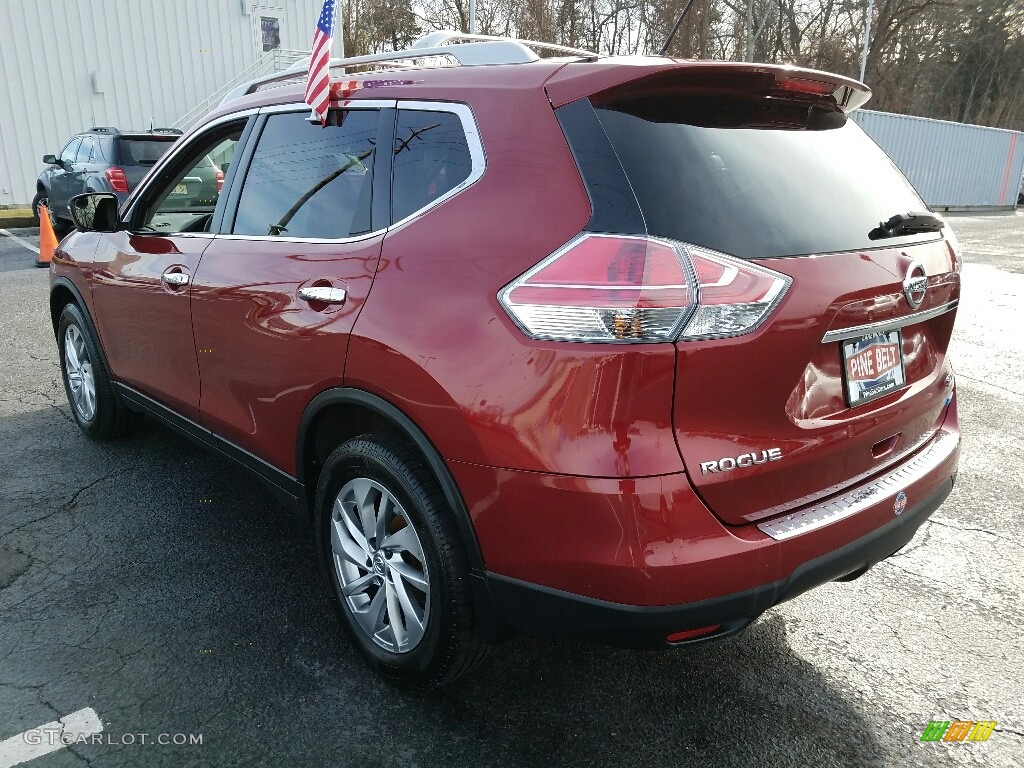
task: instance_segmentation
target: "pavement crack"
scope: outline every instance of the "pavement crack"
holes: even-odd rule
[[[986,534],[1005,542],[1019,547],[1024,545],[1017,541],[990,530],[983,528],[979,528],[960,525],[952,522],[946,522],[932,518],[929,523],[943,527],[965,532],[974,532]]]
[[[69,511],[74,508],[82,494],[100,483],[111,479],[125,473],[135,471],[135,467],[129,467],[107,475],[102,476],[80,488],[72,494],[71,498],[56,508],[38,517],[23,523],[3,533],[0,537],[1,540],[14,533],[16,533],[33,524],[40,522],[60,513]]]
[[[986,380],[979,379],[957,372],[955,377],[966,379],[981,384],[1002,390],[1006,392],[1020,397],[1024,397],[1024,393],[1015,391],[1015,390],[996,384]]]

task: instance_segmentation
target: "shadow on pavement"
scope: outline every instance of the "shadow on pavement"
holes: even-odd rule
[[[102,446],[86,440],[59,406],[0,419],[0,439],[13,466],[0,492],[0,546],[31,562],[0,594],[0,680],[0,739],[89,705],[97,710],[113,743],[76,748],[93,765],[459,765],[854,765],[880,761],[875,724],[865,721],[848,693],[790,650],[782,615],[772,612],[742,635],[703,647],[661,653],[626,651],[537,638],[513,639],[469,679],[430,694],[400,694],[368,672],[342,636],[311,542],[255,480],[152,423],[135,437]],[[163,732],[203,733],[203,745],[178,747],[119,743],[121,735]]]

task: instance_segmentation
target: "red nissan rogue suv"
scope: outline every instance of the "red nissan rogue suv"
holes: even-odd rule
[[[434,33],[409,50],[337,61],[327,125],[311,120],[298,73],[291,71],[248,84],[179,140],[119,209],[112,194],[79,195],[69,206],[77,227],[52,260],[50,304],[66,389],[77,423],[93,439],[115,438],[145,413],[253,471],[310,523],[347,637],[375,669],[397,684],[440,685],[474,668],[501,639],[516,631],[565,634],[633,647],[676,647],[738,632],[769,608],[823,582],[852,579],[905,545],[950,492],[957,469],[959,436],[954,378],[947,357],[960,289],[959,244],[896,168],[848,116],[870,96],[864,84],[840,76],[783,66],[646,57],[616,58],[548,46],[557,56],[540,58],[535,43]],[[216,198],[193,196],[190,180],[212,160],[226,175]]]

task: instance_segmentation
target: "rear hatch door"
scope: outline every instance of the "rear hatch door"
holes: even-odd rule
[[[702,297],[742,283],[745,265],[766,268],[788,279],[788,285],[761,323],[740,335],[729,335],[729,324],[677,343],[674,425],[678,446],[694,486],[710,509],[725,523],[741,524],[778,514],[823,498],[881,471],[918,448],[934,431],[950,393],[945,361],[960,287],[953,248],[915,190],[886,156],[845,113],[844,104],[864,101],[863,87],[838,78],[800,70],[708,69],[697,79],[683,67],[604,89],[589,97],[637,198],[648,234],[688,244],[693,250],[727,255],[718,273],[697,272]],[[921,211],[917,226],[879,228],[894,215]]]

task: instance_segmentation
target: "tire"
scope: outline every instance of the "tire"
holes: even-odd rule
[[[446,684],[476,668],[491,653],[477,629],[469,577],[469,566],[452,514],[436,481],[415,453],[402,443],[384,434],[359,436],[344,443],[329,456],[317,484],[316,507],[317,549],[334,595],[344,632],[372,669],[393,684],[403,688],[430,689]],[[360,503],[369,512],[365,518],[357,512]],[[370,537],[362,532],[372,527]]]
[[[31,205],[31,209],[34,223],[37,227],[40,224],[39,205],[47,202],[47,194],[44,190],[43,192],[38,192],[33,199]]]
[[[58,325],[57,337],[62,377],[73,417],[83,432],[92,439],[101,441],[120,437],[130,432],[137,418],[123,403],[112,386],[108,369],[99,347],[80,308],[73,302],[63,308]]]

